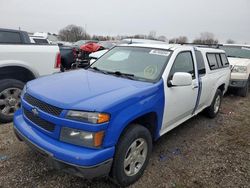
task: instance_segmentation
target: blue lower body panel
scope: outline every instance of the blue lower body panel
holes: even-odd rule
[[[108,160],[112,159],[115,151],[115,147],[112,147],[100,149],[92,149],[76,146],[62,142],[46,135],[35,128],[26,123],[23,117],[21,110],[18,110],[14,117],[14,129],[24,137],[32,144],[52,157],[56,160],[61,161],[65,163],[85,167],[89,167],[97,165],[102,163]]]

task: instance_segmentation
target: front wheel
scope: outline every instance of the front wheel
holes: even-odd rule
[[[247,97],[249,90],[249,84],[247,81],[247,85],[246,83],[245,87],[239,89],[238,92],[239,96],[243,97]]]
[[[24,86],[24,83],[20,81],[12,79],[5,79],[0,81],[0,122],[5,123],[11,122],[15,111],[19,108],[20,108],[20,98],[21,92]]]
[[[221,105],[222,97],[222,91],[218,89],[217,90],[213,99],[212,104],[208,107],[207,107],[205,111],[207,116],[210,118],[215,118],[218,113],[219,113],[219,110]]]
[[[120,186],[127,186],[137,181],[142,175],[148,163],[152,148],[152,138],[150,133],[148,129],[140,125],[136,124],[132,124],[125,132],[121,137],[117,146],[112,169],[111,176],[115,182]]]

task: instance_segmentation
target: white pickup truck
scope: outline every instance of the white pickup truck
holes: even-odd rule
[[[38,77],[54,73],[60,71],[60,64],[61,60],[60,56],[59,47],[51,45],[39,45],[29,44],[29,39],[26,32],[13,30],[0,29],[0,122],[3,123],[9,122],[11,121],[15,111],[20,107],[20,96],[22,89],[26,82],[27,82]]]
[[[226,53],[228,57],[230,65],[232,66],[232,70],[230,84],[230,88],[234,88],[238,90],[238,94],[243,97],[245,97],[248,95],[250,83],[250,45],[230,44],[225,44],[219,47],[224,50]]]

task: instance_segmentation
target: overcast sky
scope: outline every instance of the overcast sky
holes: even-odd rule
[[[214,33],[216,38],[223,42],[230,38],[238,42],[245,42],[250,43],[250,0],[0,0],[0,27],[5,28],[12,28],[17,29],[19,26],[23,30],[34,32],[41,31],[58,33],[59,30],[69,24],[75,24],[86,28],[89,34],[110,35],[137,34],[147,34],[153,30],[157,32],[157,35],[165,35],[168,39],[174,37],[185,35],[191,40],[199,36],[200,32],[210,32]]]

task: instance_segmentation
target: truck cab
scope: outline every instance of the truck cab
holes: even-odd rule
[[[18,138],[53,161],[54,165],[70,173],[87,178],[109,175],[119,186],[126,186],[132,184],[141,177],[148,163],[152,149],[153,141],[200,112],[204,110],[209,118],[214,118],[219,112],[222,97],[229,85],[230,71],[228,60],[223,50],[183,45],[153,44],[133,44],[116,46],[101,57],[86,70],[73,71],[41,78],[27,83],[21,95],[22,107],[16,113],[14,119],[14,130]]]

